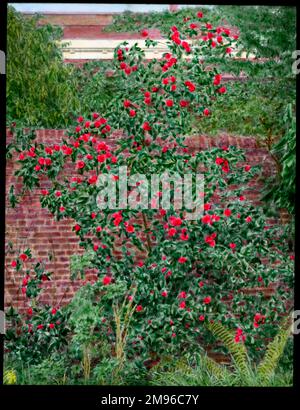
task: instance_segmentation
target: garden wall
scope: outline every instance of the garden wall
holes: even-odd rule
[[[39,196],[40,190],[47,187],[46,182],[42,182],[41,187],[32,193],[27,193],[16,207],[12,208],[9,202],[9,188],[14,183],[17,194],[22,187],[22,183],[13,175],[18,166],[15,156],[7,161],[6,172],[6,249],[7,253],[5,267],[5,305],[8,306],[12,303],[20,308],[25,307],[25,297],[21,292],[21,282],[24,274],[17,273],[11,267],[11,262],[14,258],[14,253],[10,252],[9,243],[13,244],[14,248],[23,251],[27,248],[31,249],[35,260],[43,260],[46,264],[46,270],[53,272],[51,281],[43,283],[46,291],[42,293],[41,300],[53,305],[60,305],[69,302],[76,290],[84,282],[80,280],[71,281],[70,276],[70,255],[83,252],[78,245],[78,239],[72,229],[74,222],[68,219],[64,219],[56,222],[48,211],[40,207]],[[187,144],[190,153],[216,146],[236,146],[245,150],[247,164],[253,165],[262,164],[262,178],[251,182],[245,194],[254,204],[259,204],[260,191],[265,177],[276,170],[274,164],[267,150],[258,147],[255,138],[245,137],[234,137],[226,135],[222,135],[218,137],[211,137],[199,136],[187,138]],[[37,130],[37,142],[50,145],[61,142],[64,135],[64,130]],[[112,146],[119,136],[116,132],[106,142]],[[87,280],[95,280],[96,276],[94,272],[89,272],[86,277]],[[275,219],[268,221],[269,225],[277,223]],[[7,135],[7,143],[11,141],[11,136]]]

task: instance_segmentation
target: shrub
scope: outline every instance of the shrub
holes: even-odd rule
[[[50,187],[41,191],[41,205],[49,210],[57,219],[70,218],[74,220],[73,229],[87,254],[94,253],[88,264],[98,271],[99,281],[93,286],[91,310],[101,301],[102,332],[112,344],[112,353],[117,356],[117,334],[128,318],[123,310],[120,321],[116,321],[116,311],[126,299],[134,311],[127,331],[126,342],[122,339],[119,345],[125,352],[126,357],[133,360],[158,360],[164,352],[179,356],[187,347],[194,349],[200,342],[206,347],[212,339],[204,324],[211,322],[220,322],[234,330],[242,329],[243,337],[235,339],[235,343],[245,343],[249,348],[249,354],[257,360],[264,348],[264,338],[274,336],[278,327],[278,318],[285,313],[290,300],[289,289],[293,281],[293,262],[289,256],[283,228],[269,227],[262,209],[252,204],[244,193],[248,182],[258,174],[259,168],[246,165],[243,151],[231,146],[222,147],[190,154],[184,137],[191,129],[190,120],[195,113],[202,116],[210,115],[212,101],[225,98],[227,89],[222,83],[222,76],[215,68],[207,67],[203,56],[217,55],[229,58],[232,45],[236,40],[230,31],[221,27],[213,28],[208,21],[199,17],[196,30],[188,26],[180,32],[173,26],[168,35],[169,52],[160,60],[144,61],[144,53],[136,44],[129,48],[126,42],[116,48],[114,64],[122,86],[114,93],[111,105],[104,118],[101,113],[93,113],[90,118],[79,117],[77,126],[69,131],[66,139],[60,144],[48,146],[37,144],[19,155],[20,168],[16,173],[23,178],[25,188],[39,187],[41,177],[48,177],[51,183]],[[167,171],[172,178],[201,172],[205,178],[205,189],[192,193],[193,203],[182,207],[172,201],[170,206],[158,205],[162,196],[162,205],[167,191],[174,198],[176,186],[164,183],[153,190],[151,206],[141,207],[141,200],[149,188],[144,181],[154,174],[162,174]],[[108,183],[121,178],[120,166],[127,166],[129,200],[139,197],[137,206],[121,206],[103,201],[103,208],[99,204],[99,194],[112,192],[115,186]],[[204,216],[191,221],[187,216],[204,197]],[[278,285],[273,296],[267,299],[263,292],[252,291],[257,286],[265,287],[271,284]],[[104,140],[117,130],[123,132],[113,148]],[[71,160],[74,172],[71,178],[63,176],[65,165]],[[197,35],[198,31],[206,30],[207,40],[189,41]],[[91,326],[95,330],[95,316],[91,311]],[[213,39],[221,33],[222,41],[215,44]],[[147,47],[155,46],[157,42],[147,39]]]
[[[6,311],[6,319],[8,328],[5,335],[5,350],[10,359],[25,364],[38,364],[51,353],[60,349],[66,344],[66,337],[68,332],[67,317],[63,309],[39,302],[39,296],[43,291],[43,284],[47,281],[51,280],[51,273],[46,271],[44,264],[40,260],[33,265],[32,255],[30,249],[26,249],[24,252],[20,252],[12,262],[12,267],[15,271],[20,284],[20,289],[25,298],[24,310],[20,312],[11,305]]]
[[[61,50],[56,42],[60,39],[62,32],[61,28],[48,25],[38,25],[40,16],[37,15],[31,18],[25,17],[20,13],[16,12],[13,7],[8,6],[7,43],[7,122],[18,121],[24,126],[45,127],[64,127],[70,124],[71,115],[78,107],[77,84],[71,67],[64,65]]]

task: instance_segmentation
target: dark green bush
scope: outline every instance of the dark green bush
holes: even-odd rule
[[[62,32],[61,28],[48,25],[38,25],[39,16],[25,17],[20,13],[16,12],[14,8],[9,5],[8,9],[7,42],[7,121],[20,121],[24,126],[45,127],[57,128],[67,126],[71,118],[71,114],[78,109],[77,83],[71,66],[64,65],[62,58],[62,53],[56,42],[60,39]]]

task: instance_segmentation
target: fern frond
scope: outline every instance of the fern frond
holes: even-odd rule
[[[260,363],[257,368],[257,376],[263,380],[269,380],[274,374],[276,368],[281,357],[283,353],[287,342],[291,334],[290,319],[290,315],[289,317],[284,319],[279,331],[273,340],[273,341],[268,344],[264,358]]]
[[[215,337],[220,340],[229,351],[235,364],[236,369],[242,374],[247,375],[251,373],[251,369],[246,349],[243,343],[236,343],[234,339],[234,333],[226,328],[220,323],[210,323],[210,321],[207,325],[208,329],[212,332]]]
[[[212,376],[218,379],[225,379],[229,377],[230,373],[224,366],[220,365],[212,359],[207,356],[208,355],[202,355],[201,359],[210,376]]]
[[[3,379],[3,383],[7,385],[9,385],[16,384],[17,380],[17,376],[15,370],[11,369],[8,369],[4,371]]]

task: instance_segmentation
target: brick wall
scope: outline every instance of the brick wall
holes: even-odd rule
[[[78,239],[72,229],[74,221],[67,219],[55,221],[49,212],[40,206],[39,197],[39,191],[47,186],[46,180],[41,183],[41,187],[33,192],[26,194],[21,202],[14,209],[10,206],[8,195],[10,185],[14,184],[17,192],[19,192],[23,184],[13,175],[17,168],[17,164],[14,157],[7,161],[6,174],[6,250],[9,251],[9,242],[13,243],[14,247],[24,250],[28,247],[31,249],[35,260],[45,260],[47,270],[53,272],[52,280],[42,285],[48,290],[42,294],[42,301],[53,304],[63,304],[69,301],[82,282],[81,280],[70,281],[70,263],[69,259],[72,254],[82,252],[78,245]],[[265,149],[257,147],[255,138],[245,137],[234,137],[226,135],[222,135],[214,138],[201,136],[187,138],[186,142],[190,153],[215,146],[233,145],[245,149],[247,163],[251,165],[262,164],[264,176],[276,171],[272,159]],[[6,257],[5,276],[5,303],[7,307],[12,303],[22,308],[25,304],[25,298],[21,292],[20,286],[23,275],[17,274],[10,266],[15,255],[8,252]],[[37,135],[37,141],[49,145],[60,143],[64,135],[64,130],[38,130]],[[247,197],[259,205],[259,198],[262,182],[255,180],[250,183]],[[114,134],[106,142],[113,146],[119,134]],[[96,275],[90,271],[87,276],[87,280],[95,279]],[[53,260],[47,260],[50,253]],[[274,220],[268,222],[276,224]],[[10,141],[9,135],[6,142]]]

